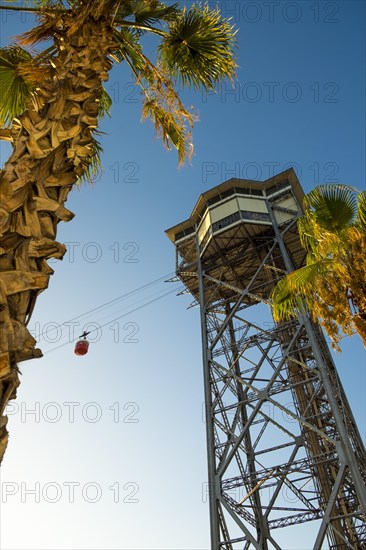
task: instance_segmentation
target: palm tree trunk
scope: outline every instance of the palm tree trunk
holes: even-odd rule
[[[74,214],[63,207],[72,186],[83,173],[93,154],[93,142],[92,131],[96,128],[102,82],[107,80],[112,64],[107,55],[114,48],[108,25],[102,19],[84,18],[81,25],[76,28],[68,14],[55,18],[54,39],[58,54],[52,61],[53,67],[44,81],[39,83],[37,97],[29,101],[27,109],[18,119],[14,119],[6,138],[12,142],[13,150],[0,175],[0,404],[0,463],[7,445],[8,435],[4,410],[9,400],[15,398],[19,380],[17,363],[42,356],[42,352],[35,348],[36,341],[26,328],[33,310],[38,294],[47,288],[52,270],[47,263],[48,258],[62,259],[66,249],[64,245],[56,241],[57,222],[71,220]]]

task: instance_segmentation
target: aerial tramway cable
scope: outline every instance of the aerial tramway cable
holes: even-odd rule
[[[175,273],[170,273],[163,276],[115,298],[81,314],[59,325],[60,327],[69,325],[71,323],[97,311],[101,312],[123,300],[142,292],[147,289],[171,277]],[[132,308],[118,316],[95,328],[89,331],[88,334],[95,332],[100,329],[149,305],[175,292],[179,292],[183,288],[182,285],[177,285],[172,289],[151,299],[149,297],[145,298],[142,304],[135,307],[133,303],[131,306]],[[45,351],[44,354],[48,354],[79,339],[76,337],[61,344]],[[97,322],[106,319],[108,315],[98,319]],[[120,309],[110,314],[112,315],[122,310]],[[41,333],[40,337],[44,336],[47,331]],[[82,336],[85,338],[85,332]]]
[[[67,326],[71,323],[97,311],[101,311],[120,301],[124,300],[129,297],[142,292],[144,290],[161,282],[174,273],[170,273],[141,286],[104,303],[81,314],[76,316],[69,320],[64,322],[59,325],[60,327]],[[43,331],[39,336],[40,340],[49,331]]]
[[[96,311],[101,310],[111,305],[128,297],[138,293],[147,288],[165,280],[167,277],[171,277],[175,273],[170,273],[160,277],[133,290],[119,296],[115,298],[81,314],[73,318],[68,321],[63,323],[61,326],[70,323],[87,315]]]

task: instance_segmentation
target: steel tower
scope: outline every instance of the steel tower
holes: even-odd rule
[[[207,439],[209,500],[212,550],[252,549],[265,550],[285,548],[282,530],[297,526],[296,534],[306,549],[366,549],[366,454],[353,416],[322,331],[304,314],[294,320],[275,325],[270,315],[270,294],[278,278],[304,264],[305,253],[300,244],[296,223],[301,211],[303,192],[294,171],[290,169],[264,182],[231,179],[202,194],[189,219],[168,230],[167,234],[176,247],[176,274],[194,298],[193,304],[200,307],[201,319]],[[313,521],[313,540],[305,539],[301,524]]]

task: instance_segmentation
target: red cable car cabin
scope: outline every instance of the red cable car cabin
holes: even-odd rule
[[[77,341],[75,345],[74,353],[79,356],[82,356],[88,353],[89,343],[85,338]]]

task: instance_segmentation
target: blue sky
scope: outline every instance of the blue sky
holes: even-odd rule
[[[142,123],[138,92],[125,65],[115,67],[106,86],[114,101],[111,116],[102,122],[103,174],[93,186],[84,186],[71,192],[66,206],[77,214],[72,222],[59,225],[58,240],[69,244],[64,261],[52,264],[55,271],[48,290],[39,297],[29,328],[36,334],[47,331],[40,343],[45,358],[22,365],[22,381],[17,402],[9,412],[10,443],[2,470],[1,547],[8,550],[59,549],[197,549],[209,549],[208,505],[204,501],[206,476],[205,427],[202,417],[203,390],[199,315],[197,309],[188,309],[190,296],[176,297],[176,284],[159,282],[104,309],[78,316],[154,280],[167,278],[175,269],[175,251],[163,231],[188,217],[200,193],[233,176],[263,180],[293,165],[306,192],[321,182],[341,182],[365,189],[365,3],[360,1],[276,1],[219,1],[222,11],[233,18],[238,28],[238,75],[234,88],[226,83],[217,94],[183,93],[187,105],[194,105],[200,119],[194,130],[195,153],[192,164],[178,169],[176,153],[164,150],[149,121]],[[357,336],[345,339],[335,359],[361,433],[365,435],[365,353]],[[61,324],[75,318],[75,335],[89,323],[103,327],[95,332],[88,356],[77,358],[67,337],[72,328]],[[32,15],[0,13],[2,45],[32,25]],[[281,536],[285,550],[309,550],[304,538],[291,529]],[[128,312],[168,292],[172,293],[132,313]],[[9,149],[4,146],[1,159],[4,163]],[[147,41],[147,52],[152,53],[154,44]],[[302,532],[311,534],[310,524]]]

